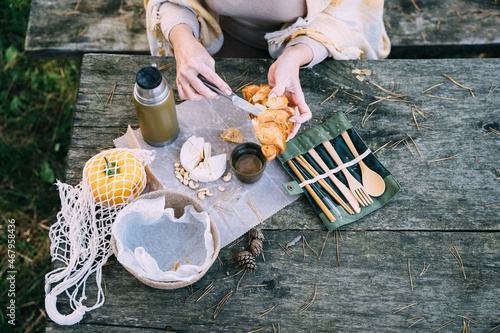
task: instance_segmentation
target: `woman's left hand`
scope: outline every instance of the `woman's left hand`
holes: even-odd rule
[[[299,115],[294,116],[289,119],[294,125],[289,135],[288,140],[294,137],[300,128],[300,125],[313,117],[311,111],[307,104],[300,84],[299,73],[300,67],[312,61],[313,55],[311,48],[304,44],[299,43],[290,47],[285,48],[285,50],[271,66],[268,73],[268,79],[269,83],[273,88],[269,95],[271,98],[285,94],[289,101],[289,106],[299,110]]]

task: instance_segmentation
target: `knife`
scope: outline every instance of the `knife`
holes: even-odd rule
[[[198,73],[198,77],[207,87],[221,96],[226,98],[230,100],[235,106],[257,116],[263,111],[258,108],[250,103],[234,94],[233,92],[229,95],[223,92],[216,86],[202,75]]]

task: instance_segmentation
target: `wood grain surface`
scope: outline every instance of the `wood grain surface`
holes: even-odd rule
[[[150,54],[145,29],[145,12],[142,0],[108,0],[104,1],[92,0],[32,0],[31,10],[25,46],[27,55],[36,58],[64,58],[79,57],[83,54],[95,52],[101,53]],[[392,44],[392,57],[435,56],[444,54],[453,55],[457,53],[500,52],[500,36],[498,28],[500,21],[500,6],[496,1],[470,0],[447,0],[443,1],[431,0],[386,0],[384,18],[386,28]],[[233,57],[245,57],[245,54],[234,54]]]
[[[79,331],[94,332],[279,332],[313,332],[433,332],[445,323],[450,322],[442,331],[459,331],[469,321],[471,331],[486,332],[500,323],[498,300],[500,289],[500,221],[499,217],[500,189],[495,169],[500,169],[500,135],[491,132],[500,130],[500,89],[492,89],[500,83],[500,59],[455,59],[445,60],[327,61],[309,70],[300,71],[306,99],[313,112],[313,119],[302,126],[302,132],[327,119],[334,112],[344,112],[358,133],[372,150],[411,136],[421,151],[421,157],[410,139],[406,139],[413,153],[402,143],[394,149],[386,147],[376,155],[401,184],[402,190],[386,206],[337,232],[331,233],[325,244],[326,232],[306,200],[300,199],[265,221],[262,227],[267,240],[264,244],[265,262],[260,256],[257,260],[257,271],[231,276],[241,270],[236,261],[236,254],[248,245],[246,235],[236,245],[222,249],[219,258],[202,280],[193,285],[194,297],[188,288],[166,291],[147,287],[130,275],[114,258],[103,270],[107,296],[103,306],[86,314],[80,324],[64,327],[49,322],[47,332]],[[100,149],[112,146],[112,140],[125,131],[128,124],[138,127],[131,96],[136,70],[153,63],[163,66],[173,59],[144,56],[90,54],[84,56],[70,151],[68,157],[66,182],[75,185],[81,180],[81,171],[85,162]],[[271,60],[217,59],[215,68],[235,88],[258,77],[256,83],[265,83]],[[406,102],[385,100],[371,105],[380,96],[389,95],[374,84],[389,91],[405,95]],[[292,248],[289,257],[277,243],[285,245],[302,235],[318,255],[322,251],[321,259],[300,239]],[[175,65],[161,71],[177,95],[175,84]],[[213,307],[230,291],[234,292],[216,318]],[[413,104],[426,113],[426,119],[417,112],[416,118],[421,127],[411,126]],[[368,69],[373,72],[361,81],[351,72],[356,69]],[[213,291],[196,302],[204,289],[213,282]],[[115,82],[116,88],[111,105],[104,105]],[[300,311],[316,290],[314,301],[306,311]],[[450,251],[458,251],[463,264],[463,270]],[[95,289],[89,283],[87,293],[91,304]],[[445,77],[443,73],[462,85],[471,88],[474,94]],[[435,85],[427,94],[454,100],[426,96],[421,92]],[[68,306],[60,301],[60,311],[67,314]],[[429,162],[458,154],[458,158]],[[335,97],[325,100],[338,88]],[[232,80],[247,71],[249,75]],[[261,316],[262,311],[272,309],[269,313]],[[102,97],[102,105],[94,90]]]

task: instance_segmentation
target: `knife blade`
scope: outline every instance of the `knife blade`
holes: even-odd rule
[[[202,75],[198,73],[198,77],[207,87],[221,96],[230,100],[236,107],[258,116],[263,111],[258,108],[245,100],[239,97],[235,94],[233,92],[229,95],[223,92],[216,86]]]

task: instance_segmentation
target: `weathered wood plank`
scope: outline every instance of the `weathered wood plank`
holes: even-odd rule
[[[500,91],[496,90],[488,96],[492,84],[500,84],[500,61],[496,59],[456,59],[452,60],[406,60],[326,62],[309,70],[301,71],[301,77],[306,98],[313,112],[313,119],[301,127],[303,131],[327,119],[333,111],[358,110],[347,115],[361,136],[373,151],[389,141],[395,142],[411,134],[422,154],[421,158],[409,139],[414,155],[401,143],[396,150],[384,149],[376,154],[402,185],[403,190],[384,208],[347,227],[351,228],[395,230],[500,230],[498,209],[484,206],[499,202],[500,192],[494,169],[500,166],[500,137],[490,132],[489,127],[500,131]],[[69,153],[66,180],[73,185],[81,180],[81,171],[86,161],[100,148],[111,147],[113,139],[121,135],[129,123],[136,129],[137,123],[131,95],[135,72],[141,67],[158,61],[158,58],[139,56],[88,55],[84,57],[81,80],[76,109],[71,149]],[[266,221],[266,227],[275,229],[288,228],[313,229],[321,228],[319,220],[313,213],[307,202],[303,198]],[[217,69],[230,79],[249,69],[248,81],[261,76],[257,83],[264,83],[270,60],[217,59]],[[350,72],[354,69],[371,69],[373,74],[364,78],[392,91],[408,95],[408,103],[385,101],[369,106],[379,96],[387,95],[374,86],[360,81]],[[419,123],[433,125],[433,131],[408,125],[413,122],[411,107],[413,104],[431,113],[426,120],[417,113]],[[92,89],[98,91],[104,103],[114,83],[118,83],[112,105],[103,107]],[[424,96],[421,92],[436,84],[443,84],[431,90],[430,94],[458,99],[451,101]],[[476,99],[468,91],[455,85],[440,73],[445,73],[457,81],[473,89]],[[162,71],[168,81],[175,84],[175,65]],[[362,128],[361,124],[367,107],[371,110],[378,108]],[[452,156],[459,153],[459,159],[427,164],[431,160]],[[337,87],[339,92],[325,103],[321,104]],[[489,132],[491,139],[477,140],[473,139]],[[363,101],[355,99],[346,93],[362,97]],[[160,59],[159,66],[169,62],[164,59]],[[233,80],[235,88],[242,80]]]
[[[104,53],[149,54],[145,28],[145,13],[142,0],[109,0],[105,1],[89,0],[82,1],[44,0],[33,0],[25,45],[28,56],[43,58],[64,57],[78,57],[85,53]],[[470,1],[456,0],[437,1],[433,0],[415,0],[418,9],[408,0],[386,0],[385,5],[385,16],[386,28],[392,43],[393,57],[422,56],[478,52],[498,52],[500,48],[500,36],[497,31],[500,18],[500,9],[496,1],[488,1],[474,0]]]
[[[370,332],[403,332],[413,323],[410,318],[425,317],[413,327],[422,332],[431,332],[450,319],[456,321],[446,329],[457,332],[463,326],[461,315],[476,320],[470,325],[473,331],[485,332],[499,324],[497,295],[500,291],[500,265],[498,245],[500,233],[424,232],[343,232],[339,244],[340,267],[337,267],[336,243],[330,234],[319,263],[317,257],[307,246],[305,259],[301,240],[291,249],[295,252],[290,259],[276,243],[286,244],[299,235],[304,235],[309,245],[319,254],[324,242],[325,232],[289,231],[264,231],[268,241],[264,244],[265,262],[258,257],[258,270],[254,273],[247,272],[235,291],[242,274],[227,278],[240,270],[235,261],[236,254],[246,243],[246,238],[234,247],[223,249],[220,254],[222,267],[216,262],[204,278],[193,286],[194,290],[203,289],[213,281],[214,290],[197,302],[202,291],[186,303],[191,292],[186,288],[175,290],[158,290],[145,286],[128,273],[116,262],[103,268],[107,294],[105,305],[85,315],[81,325],[66,327],[50,326],[50,332],[73,331],[78,328],[93,331],[105,331],[102,325],[110,325],[110,332],[119,327],[140,327],[178,332],[245,332],[262,328],[262,332],[273,332],[272,324],[279,325],[283,332]],[[207,310],[222,299],[231,288],[234,293],[214,320],[214,309]],[[449,249],[457,248],[463,262],[466,280]],[[315,301],[308,310],[300,313],[300,308],[313,293],[315,284],[317,289]],[[418,303],[394,315],[395,309],[414,303]],[[273,311],[261,317],[259,312],[274,307]],[[412,292],[409,278],[408,259],[413,285]],[[93,287],[88,283],[89,295],[93,294]],[[430,265],[426,272],[422,273],[424,265]]]

